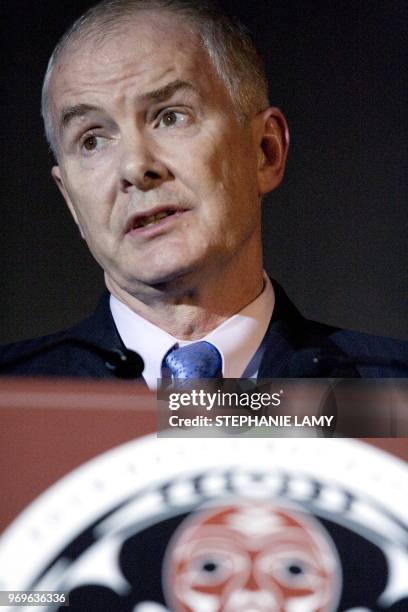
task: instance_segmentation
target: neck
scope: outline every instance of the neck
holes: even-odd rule
[[[252,270],[250,274],[245,278],[237,274],[220,274],[216,277],[204,279],[201,277],[199,282],[185,278],[157,287],[150,287],[148,293],[136,292],[131,293],[121,288],[110,276],[105,278],[108,290],[118,299],[135,312],[180,340],[197,340],[203,337],[227,319],[238,312],[252,301],[262,292],[263,286],[262,265],[256,271]]]

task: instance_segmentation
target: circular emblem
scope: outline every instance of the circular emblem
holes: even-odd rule
[[[275,439],[161,439],[151,435],[123,445],[92,460],[62,479],[36,500],[11,525],[0,540],[0,589],[68,591],[70,595],[70,610],[81,612],[334,612],[401,611],[408,609],[408,571],[406,511],[407,488],[406,467],[402,462],[363,443],[351,440]],[[57,604],[50,611],[65,610]]]

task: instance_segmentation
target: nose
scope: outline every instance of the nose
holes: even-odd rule
[[[160,186],[164,182],[173,178],[173,176],[165,163],[161,160],[159,155],[154,150],[154,143],[150,142],[147,136],[133,133],[126,136],[122,141],[123,147],[120,162],[120,187],[122,191],[126,192],[134,188],[145,192]]]
[[[265,590],[246,590],[245,588],[233,591],[228,595],[227,599],[224,603],[223,612],[280,612],[284,609],[282,600],[279,593]]]

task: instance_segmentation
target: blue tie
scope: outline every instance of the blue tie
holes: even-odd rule
[[[163,360],[164,372],[164,376],[171,375],[175,378],[185,379],[196,378],[222,378],[222,359],[220,353],[216,347],[210,343],[205,341],[200,341],[180,348],[176,345],[169,351]]]

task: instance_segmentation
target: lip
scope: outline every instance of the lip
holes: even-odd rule
[[[132,216],[126,225],[125,234],[133,236],[149,236],[159,233],[177,220],[189,210],[178,205],[165,204],[157,206],[142,213],[137,213]],[[149,226],[137,226],[143,219],[160,214],[161,212],[170,212],[172,213],[159,221]]]

